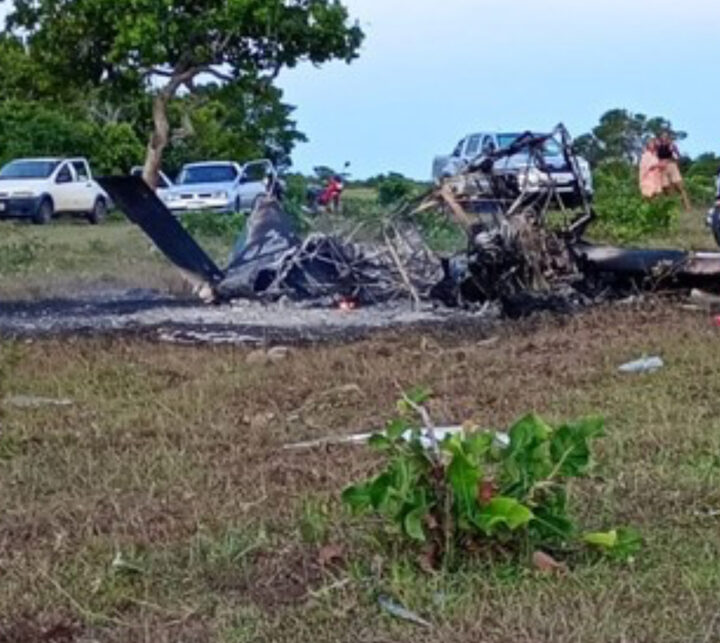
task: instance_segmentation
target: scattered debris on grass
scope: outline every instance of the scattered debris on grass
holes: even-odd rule
[[[368,444],[377,433],[360,433],[348,436],[337,436],[286,445],[282,448],[286,450],[304,450],[327,446],[348,445],[359,445]],[[448,427],[438,427],[433,429],[434,435],[432,437],[429,429],[409,429],[402,434],[401,439],[410,442],[419,437],[420,444],[426,449],[432,448],[433,440],[437,440],[441,441],[449,437],[463,433],[467,427],[463,426],[452,426]],[[504,440],[504,437],[500,437],[499,440]]]
[[[625,364],[619,367],[619,372],[627,374],[653,373],[663,368],[664,366],[664,362],[661,357],[653,356],[651,357],[645,357]]]
[[[430,628],[432,627],[431,623],[389,598],[384,596],[379,596],[378,602],[383,611],[396,618],[426,628]]]
[[[232,331],[204,331],[183,329],[181,330],[160,330],[158,333],[158,339],[163,342],[167,343],[185,345],[207,344],[224,345],[234,345],[241,346],[261,343],[262,339],[256,336],[245,335]]]
[[[75,403],[69,399],[58,399],[27,395],[14,395],[6,397],[3,401],[4,406],[13,407],[19,409],[36,409],[44,407],[70,407]]]
[[[246,358],[246,363],[249,365],[266,365],[272,363],[277,363],[285,360],[290,356],[291,352],[290,348],[283,346],[278,346],[268,349],[258,349],[250,352]]]
[[[566,563],[557,561],[553,557],[546,553],[541,551],[536,551],[533,555],[532,559],[533,567],[538,571],[543,573],[558,574],[563,574],[568,572],[568,568]]]

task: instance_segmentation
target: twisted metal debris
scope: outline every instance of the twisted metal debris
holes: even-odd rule
[[[227,269],[220,270],[138,177],[113,177],[99,180],[117,204],[185,274],[198,283],[206,299],[218,302],[240,299],[278,300],[282,298],[330,307],[346,300],[364,306],[406,298],[416,305],[427,302],[465,308],[497,302],[508,315],[516,316],[538,308],[568,309],[633,288],[683,287],[702,286],[716,289],[720,283],[720,254],[661,250],[637,250],[598,246],[583,241],[583,234],[595,216],[585,189],[569,134],[561,124],[551,134],[524,134],[507,148],[476,157],[459,176],[450,177],[419,198],[376,222],[374,243],[354,242],[355,230],[346,235],[313,233],[303,239],[296,233],[292,219],[277,200],[267,198],[249,217],[245,233]],[[424,238],[418,219],[427,211],[446,218],[463,231],[467,244],[460,252],[444,255],[433,251]],[[561,192],[547,166],[543,151],[550,140],[561,150],[565,175],[571,178]],[[527,160],[524,172],[504,173],[501,160],[520,155]],[[528,179],[530,171],[543,178],[542,188]],[[561,225],[549,225],[550,213],[557,213]]]

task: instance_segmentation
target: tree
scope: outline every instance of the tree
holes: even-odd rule
[[[719,171],[720,165],[720,157],[714,153],[710,152],[701,154],[693,161],[688,170],[688,177],[697,176],[707,178],[715,179]]]
[[[613,109],[602,115],[599,124],[592,131],[577,138],[575,144],[577,152],[586,158],[591,164],[596,165],[605,161],[620,161],[635,164],[639,161],[644,146],[647,139],[652,136],[657,136],[667,131],[677,140],[681,140],[687,137],[685,132],[674,130],[670,121],[660,117],[649,118],[643,114],[638,114],[622,109]]]
[[[153,130],[147,146],[144,175],[150,185],[155,185],[163,153],[170,141],[169,104],[180,91],[194,95],[202,85],[218,80],[230,86],[240,83],[257,88],[270,87],[282,68],[295,66],[303,61],[319,64],[338,57],[348,62],[356,57],[364,35],[357,24],[351,24],[347,10],[339,0],[134,0],[123,2],[115,0],[15,0],[14,9],[6,21],[10,32],[27,34],[32,55],[57,77],[94,86],[106,86],[119,93],[143,87],[153,92],[152,118]]]
[[[0,87],[2,87],[2,100],[39,100],[47,97],[52,90],[52,79],[43,68],[31,59],[21,40],[10,35],[2,34],[0,38]]]
[[[184,96],[176,100],[169,111],[170,122],[180,124],[174,130],[166,155],[165,167],[171,171],[176,170],[186,162],[200,158],[226,159],[261,157],[271,159],[278,168],[287,168],[290,164],[290,154],[295,142],[307,140],[297,129],[291,117],[294,108],[282,102],[282,92],[275,87],[248,88],[239,83],[222,86],[211,85],[201,88],[193,95]]]

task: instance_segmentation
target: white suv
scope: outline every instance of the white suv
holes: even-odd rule
[[[84,158],[63,159],[59,158],[15,159],[0,169],[0,217],[31,218],[36,224],[46,224],[57,214],[64,213],[79,214],[87,217],[91,223],[98,224],[105,216],[108,209],[109,199],[107,195],[93,179],[88,163]]]

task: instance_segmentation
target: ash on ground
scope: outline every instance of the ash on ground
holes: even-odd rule
[[[194,300],[169,298],[161,293],[150,291],[108,291],[90,296],[34,302],[4,302],[0,309],[0,335],[13,338],[91,334],[138,333],[163,341],[178,343],[251,344],[273,341],[313,341],[360,337],[372,331],[397,329],[403,327],[436,327],[454,323],[490,323],[499,317],[500,311],[492,306],[473,312],[458,312],[427,304],[417,308],[409,301],[397,301],[363,308],[345,309],[303,304],[283,300],[266,303],[257,301],[239,300],[221,305],[207,306]]]

